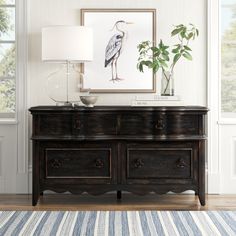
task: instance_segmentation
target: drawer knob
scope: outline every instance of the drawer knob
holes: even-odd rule
[[[50,162],[50,164],[51,168],[56,169],[60,168],[62,165],[62,161],[61,161],[58,159],[52,159]]]
[[[159,119],[155,125],[155,129],[160,130],[164,128],[165,128],[165,126],[164,119]]]
[[[187,167],[187,165],[185,161],[181,158],[182,159],[179,159],[176,166],[179,168],[183,168]]]
[[[144,161],[143,163],[142,159],[137,159],[134,164],[135,169],[136,168],[140,168],[144,166]]]
[[[95,162],[95,167],[98,168],[103,168],[104,166],[104,162],[100,159],[96,159]]]
[[[82,125],[80,120],[75,120],[74,125],[74,129],[79,130],[82,128]]]

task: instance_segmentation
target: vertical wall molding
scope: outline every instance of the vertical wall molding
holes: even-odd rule
[[[207,98],[208,102],[208,106],[210,110],[208,116],[208,137],[209,135],[208,144],[208,193],[220,193],[220,162],[219,133],[219,127],[218,123],[219,119],[220,97],[220,48],[220,38],[219,30],[220,26],[219,7],[219,0],[208,0],[207,13],[207,17],[208,21],[207,25],[208,43],[208,48],[207,52],[208,58],[208,66],[207,79],[208,77],[207,88],[208,94]]]
[[[235,158],[231,158],[230,160],[231,172],[230,170],[231,174],[231,179],[236,180],[236,162]],[[231,142],[231,146],[230,150],[231,148],[230,153],[231,151],[230,155],[231,157],[235,157],[236,153],[236,136],[233,136]]]
[[[3,153],[2,149],[3,149],[2,143],[4,138],[3,136],[0,136],[0,179],[2,177],[3,171],[2,166],[3,168]]]
[[[28,193],[28,123],[27,100],[27,75],[28,49],[28,39],[27,16],[27,0],[20,0],[16,2],[16,17],[17,39],[17,68],[16,93],[16,97],[17,119],[18,123],[17,130],[17,184],[17,192]]]
[[[3,173],[3,145],[2,145],[4,138],[4,136],[0,136],[0,193],[4,192],[5,187],[5,183]]]

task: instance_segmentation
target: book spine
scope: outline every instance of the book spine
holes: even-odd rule
[[[184,103],[181,101],[140,101],[134,100],[131,102],[131,106],[184,106]]]
[[[152,96],[136,96],[135,99],[137,101],[179,101],[181,100],[180,96],[161,96],[156,95]]]

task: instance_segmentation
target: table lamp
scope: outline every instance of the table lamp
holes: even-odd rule
[[[91,28],[83,26],[50,26],[42,29],[42,61],[47,62],[57,63],[61,63],[66,65],[65,69],[64,74],[56,72],[51,73],[47,80],[52,82],[48,82],[48,86],[52,85],[57,93],[63,93],[58,95],[57,97],[52,97],[57,94],[55,92],[53,96],[49,94],[49,97],[57,103],[60,103],[64,105],[70,105],[73,103],[69,98],[69,87],[70,79],[71,71],[70,65],[75,65],[81,63],[92,61],[93,57],[93,33]],[[53,77],[57,79],[53,81]],[[60,99],[57,98],[60,96]]]

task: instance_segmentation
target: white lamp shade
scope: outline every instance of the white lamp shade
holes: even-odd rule
[[[92,29],[84,26],[54,26],[48,27],[42,29],[42,61],[62,62],[69,61],[82,62],[91,61],[93,58],[93,33]]]

